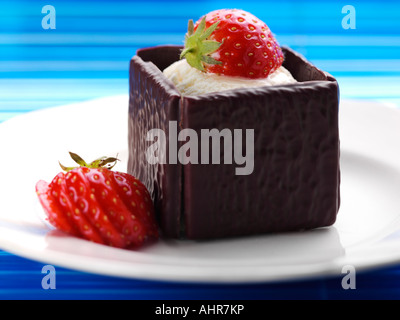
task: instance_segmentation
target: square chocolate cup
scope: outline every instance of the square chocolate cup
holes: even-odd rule
[[[195,96],[182,96],[171,81],[162,74],[162,70],[178,59],[181,46],[159,46],[139,50],[130,62],[129,143],[128,172],[141,180],[149,190],[154,200],[157,216],[164,237],[195,239],[209,239],[266,233],[295,231],[330,226],[335,222],[340,203],[340,182],[338,117],[339,93],[337,81],[330,75],[318,69],[289,48],[283,48],[285,58],[284,65],[298,82],[294,84],[238,89]],[[187,128],[194,129],[200,138],[202,129],[233,130],[242,128],[242,155],[246,153],[246,129],[254,130],[254,169],[251,174],[237,176],[235,169],[244,166],[237,163],[223,164],[223,154],[221,164],[169,163],[169,121],[178,122],[178,132]],[[167,151],[167,164],[150,164],[146,158],[146,149],[155,142],[146,141],[147,132],[152,129],[161,129],[166,133]],[[173,142],[176,143],[176,136],[172,135]],[[177,149],[185,143],[181,141]]]

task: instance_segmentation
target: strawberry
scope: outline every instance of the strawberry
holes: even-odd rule
[[[125,173],[110,171],[118,159],[114,158],[100,158],[88,164],[76,154],[70,153],[71,157],[81,166],[77,167],[65,167],[59,164],[66,173],[62,172],[56,175],[50,183],[41,180],[36,183],[36,191],[41,204],[45,211],[48,221],[56,228],[73,236],[80,237],[97,243],[104,244],[120,248],[137,248],[142,245],[148,240],[157,239],[159,235],[156,223],[153,204],[147,189],[138,179]]]
[[[255,79],[261,78],[265,78],[280,67],[283,61],[283,54],[279,45],[267,25],[255,16],[243,10],[231,9],[223,9],[210,12],[194,24],[192,20],[189,20],[188,31],[185,37],[185,46],[181,53],[180,59],[185,58],[190,65],[202,71],[221,75],[232,76]]]

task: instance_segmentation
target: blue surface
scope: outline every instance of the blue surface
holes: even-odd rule
[[[336,1],[297,1],[293,0],[267,1],[182,1],[75,1],[55,0],[47,2],[56,8],[56,30],[42,30],[42,1],[4,1],[0,2],[0,122],[29,111],[111,95],[128,93],[128,62],[138,48],[162,44],[182,44],[188,18],[196,19],[206,12],[219,8],[238,7],[253,13],[266,22],[275,33],[279,42],[302,53],[319,67],[333,74],[339,81],[342,98],[378,100],[400,107],[400,1],[352,1],[348,3]],[[0,298],[5,299],[237,299],[275,299],[294,298],[305,299],[400,298],[400,266],[393,267],[357,274],[357,290],[342,290],[340,277],[281,283],[249,285],[207,285],[183,284],[136,280],[127,280],[88,274],[57,267],[57,290],[44,290],[41,286],[43,264],[0,251]],[[343,30],[341,22],[344,15],[341,11],[345,4],[352,4],[356,10],[356,30]]]
[[[44,264],[24,259],[4,252],[0,252],[0,299],[89,299],[110,300],[114,299],[123,300],[127,299],[134,300],[211,300],[215,299],[222,300],[304,299],[380,299],[400,297],[400,268],[396,266],[368,272],[359,272],[356,276],[356,289],[343,290],[342,285],[342,277],[318,277],[312,280],[252,284],[228,285],[184,283],[123,279],[79,272],[55,266],[56,276],[56,289],[43,289],[41,283],[44,276],[41,272]]]

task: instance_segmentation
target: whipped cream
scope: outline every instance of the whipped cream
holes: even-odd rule
[[[293,77],[289,71],[282,66],[274,72],[264,79],[248,79],[237,77],[233,77],[203,72],[197,69],[192,67],[187,63],[186,59],[182,59],[172,64],[163,71],[164,75],[173,82],[182,95],[198,95],[208,93],[240,88],[255,87],[279,85],[298,82]]]

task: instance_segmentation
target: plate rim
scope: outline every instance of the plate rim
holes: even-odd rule
[[[235,279],[222,273],[215,272],[215,267],[208,267],[208,269],[214,269],[214,273],[198,274],[196,278],[191,273],[177,275],[177,273],[170,271],[166,274],[155,273],[148,265],[140,264],[141,268],[137,269],[133,268],[131,263],[126,263],[132,268],[130,272],[120,268],[118,270],[105,270],[99,266],[102,264],[90,264],[90,266],[77,265],[71,261],[67,261],[68,253],[60,253],[54,254],[55,251],[47,251],[45,255],[40,255],[40,250],[36,251],[26,252],[22,246],[16,246],[12,241],[8,241],[2,236],[0,231],[0,249],[25,258],[44,263],[49,263],[74,270],[108,276],[113,276],[121,278],[126,278],[161,281],[208,283],[249,283],[272,282],[287,280],[303,280],[317,277],[322,275],[327,276],[336,276],[341,274],[343,265],[351,264],[356,265],[358,270],[366,270],[396,264],[400,262],[400,252],[394,256],[393,253],[394,249],[400,248],[400,240],[387,243],[380,243],[377,245],[361,247],[364,256],[360,256],[360,251],[346,250],[343,256],[337,258],[323,263],[307,263],[300,266],[296,273],[288,272],[293,270],[293,266],[290,266],[289,271],[282,268],[279,275],[268,273],[268,266],[262,265],[253,267],[254,270],[259,271],[246,276],[238,272]],[[41,109],[19,115],[0,124],[0,135],[6,126],[12,126],[18,123],[22,117],[31,117],[32,113],[55,112],[64,108],[68,108],[72,105],[85,105],[89,102],[94,103],[98,101],[105,101],[108,99],[127,99],[129,95],[119,95],[90,100],[49,108]],[[378,250],[381,254],[380,258],[373,265],[364,257],[372,252],[376,253]],[[381,103],[376,102],[382,110],[396,111],[400,118],[400,110],[391,108]],[[356,102],[360,100],[345,99],[346,103]],[[2,220],[0,216],[0,230],[6,228],[1,224]],[[106,260],[100,258],[100,262],[105,263]],[[77,241],[87,241],[79,239],[74,239]],[[99,257],[93,260],[99,261]],[[97,244],[90,244],[92,245],[101,246]]]

